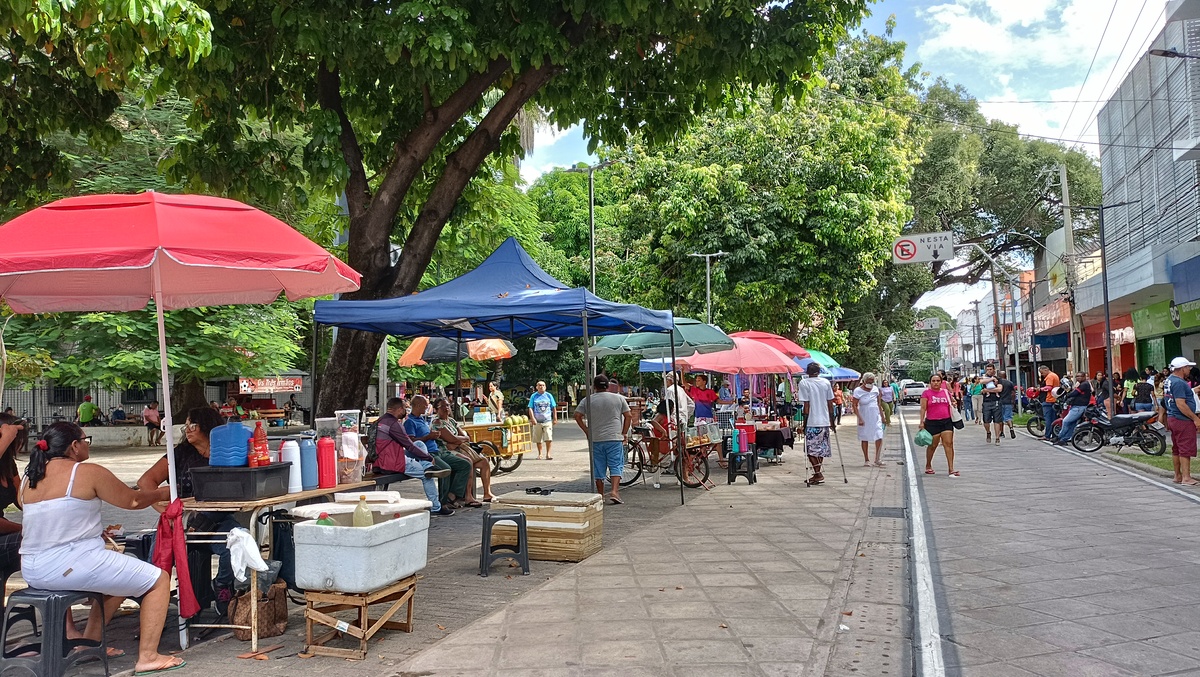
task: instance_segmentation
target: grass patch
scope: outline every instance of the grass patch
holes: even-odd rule
[[[1141,452],[1131,453],[1103,452],[1106,454],[1137,463],[1150,466],[1164,470],[1173,472],[1173,462],[1169,444],[1167,450],[1162,456],[1153,456],[1145,454]]]
[[[1025,427],[1029,420],[1033,418],[1033,414],[1029,412],[1022,412],[1013,414],[1013,421],[1014,427]]]

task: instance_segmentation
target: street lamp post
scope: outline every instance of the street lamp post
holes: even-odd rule
[[[704,257],[706,264],[706,322],[712,325],[711,300],[711,262],[713,258],[719,258],[727,255],[727,252],[719,251],[714,253],[691,253],[690,256],[695,257]]]
[[[1200,56],[1184,53],[1172,48],[1165,49],[1154,49],[1148,50],[1148,55],[1169,58],[1200,59]]]
[[[1104,314],[1105,357],[1106,361],[1105,372],[1109,374],[1110,383],[1115,383],[1113,370],[1114,358],[1112,350],[1110,302],[1108,286],[1108,276],[1106,254],[1106,237],[1104,221],[1104,210],[1117,207],[1125,206],[1139,202],[1141,200],[1133,200],[1120,202],[1109,205],[1087,206],[1074,206],[1070,208],[1094,211],[1098,212],[1099,250],[1101,273],[1102,299]],[[1108,416],[1113,416],[1114,398],[1108,398]]]
[[[590,264],[590,289],[592,293],[596,294],[596,262],[594,204],[595,197],[594,184],[594,177],[595,171],[612,165],[614,161],[606,160],[591,166],[566,168],[565,172],[580,173],[586,172],[588,177],[588,190],[589,238]]]

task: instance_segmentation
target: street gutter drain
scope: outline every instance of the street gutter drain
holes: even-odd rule
[[[887,518],[904,519],[906,516],[905,507],[882,507],[874,506],[870,508],[870,517],[881,518]]]

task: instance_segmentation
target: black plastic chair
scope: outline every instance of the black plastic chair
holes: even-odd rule
[[[20,645],[3,651],[0,672],[23,670],[37,677],[60,677],[72,665],[86,658],[96,657],[102,662],[105,676],[110,674],[108,661],[106,629],[102,625],[100,642],[82,639],[67,640],[65,618],[73,604],[90,599],[94,608],[103,609],[103,596],[97,593],[77,591],[53,591],[28,588],[11,594],[5,608],[5,618],[0,634],[0,647],[9,647],[8,637],[12,616],[36,610],[48,630],[41,633],[41,640]],[[37,631],[37,620],[31,620],[34,624]]]

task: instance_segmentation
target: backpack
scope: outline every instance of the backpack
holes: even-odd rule
[[[365,448],[366,446],[366,463],[369,468],[377,460],[376,438],[377,439],[378,424],[377,421],[367,425]]]

